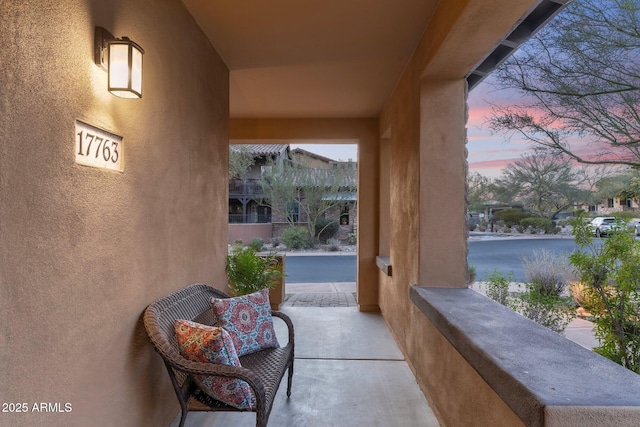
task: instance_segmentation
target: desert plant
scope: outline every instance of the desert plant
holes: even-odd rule
[[[315,234],[321,243],[327,243],[328,239],[333,238],[337,233],[339,229],[339,225],[338,221],[332,219],[324,218],[319,218],[315,223]]]
[[[568,256],[562,255],[559,256],[547,250],[541,249],[533,251],[531,257],[522,257],[522,263],[525,276],[529,283],[536,287],[541,295],[559,296],[566,294],[567,285],[572,276],[572,271],[568,261]]]
[[[571,299],[566,296],[566,290],[568,282],[572,275],[567,256],[559,256],[546,250],[542,249],[534,251],[530,257],[523,257],[522,262],[525,276],[528,281],[525,291],[517,295],[512,301],[512,308],[524,316],[557,333],[563,333],[567,326],[575,317],[574,305]]]
[[[257,252],[261,251],[264,245],[264,240],[260,238],[256,237],[255,237],[248,243],[248,247],[252,248],[253,250]]]
[[[243,246],[243,240],[239,238],[236,238],[233,242],[231,247],[233,251],[234,250],[237,250],[242,248]]]
[[[580,249],[569,256],[571,263],[576,269],[584,286],[584,296],[596,326],[595,333],[600,345],[594,351],[635,372],[640,374],[640,267],[640,242],[635,239],[634,233],[624,228],[617,232],[611,234],[609,238],[596,244],[591,229],[582,218],[577,218],[572,224],[574,238]]]
[[[510,225],[511,226],[519,224],[522,219],[532,216],[529,214],[525,213],[518,209],[511,208],[496,212],[494,215],[499,220],[504,221],[506,225]]]
[[[271,246],[274,248],[278,247],[280,245],[281,241],[279,237],[272,237],[271,242]]]
[[[283,243],[290,249],[300,249],[308,247],[309,241],[308,233],[306,229],[302,227],[289,227],[283,231],[281,239]]]
[[[476,274],[476,267],[473,265],[468,264],[467,266],[468,284],[471,284],[475,282]]]
[[[537,231],[543,231],[547,234],[553,233],[555,227],[553,225],[552,221],[546,218],[541,218],[534,217],[530,218],[525,218],[520,221],[520,225],[525,228],[531,227],[532,230]]]
[[[511,272],[505,276],[496,269],[488,276],[486,284],[486,295],[493,300],[508,307],[511,299],[509,293],[509,288],[510,284],[513,280],[513,275]]]
[[[340,242],[338,239],[332,238],[330,240],[329,238],[327,242],[328,246],[327,249],[332,252],[334,252],[339,251],[340,247]]]
[[[543,326],[557,333],[563,333],[567,326],[576,316],[570,298],[560,296],[553,294],[547,294],[540,292],[541,287],[535,284],[530,283],[526,285],[526,290],[518,295],[509,302],[510,307],[515,311]]]
[[[270,253],[266,255],[258,255],[256,251],[250,247],[246,247],[241,249],[233,250],[228,254],[226,268],[230,291],[235,296],[250,294],[259,290],[273,287],[276,281],[284,276],[281,270],[278,266],[278,261],[275,253]]]
[[[356,245],[357,243],[357,234],[355,233],[349,233],[346,238],[347,244],[352,245]]]

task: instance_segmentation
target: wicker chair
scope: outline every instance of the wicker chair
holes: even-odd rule
[[[209,302],[211,297],[228,298],[226,294],[212,287],[202,284],[193,284],[160,299],[149,305],[144,312],[144,324],[148,335],[157,352],[162,356],[181,407],[182,413],[179,426],[183,427],[188,411],[241,411],[212,398],[199,390],[192,380],[192,375],[197,374],[227,376],[242,379],[248,383],[252,392],[252,407],[256,415],[256,426],[263,427],[267,425],[273,402],[281,380],[288,368],[288,378],[287,397],[291,395],[294,355],[294,334],[293,325],[289,317],[282,313],[273,311],[271,315],[282,319],[288,327],[288,345],[279,348],[262,350],[239,358],[242,368],[212,363],[193,362],[182,357],[178,348],[174,330],[174,319],[186,319],[209,325],[214,325],[213,312]]]

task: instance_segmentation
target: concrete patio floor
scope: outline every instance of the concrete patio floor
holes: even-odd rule
[[[290,316],[295,326],[296,356],[291,399],[286,398],[286,383],[280,385],[269,420],[270,427],[345,427],[376,426],[431,427],[439,424],[381,316],[373,313],[359,313],[355,307],[294,307],[285,305],[281,310]],[[186,427],[255,426],[255,413],[201,413],[191,412],[187,417]],[[275,318],[276,332],[281,343],[287,341],[284,324]],[[179,417],[170,426],[178,426]]]

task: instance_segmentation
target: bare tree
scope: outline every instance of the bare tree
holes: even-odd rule
[[[522,155],[520,159],[506,167],[499,178],[494,181],[494,194],[497,199],[504,202],[521,202],[526,208],[534,213],[552,220],[560,212],[577,204],[589,203],[593,188],[586,188],[578,185],[585,182],[585,171],[572,167],[571,163],[562,158],[543,151],[538,150]]]
[[[487,122],[492,129],[522,136],[537,146],[568,156],[579,162],[587,164],[608,164],[640,166],[640,0],[574,0],[557,17],[496,71],[498,87],[517,91],[521,100],[517,106],[496,107]]]
[[[468,210],[474,212],[480,212],[484,211],[484,207],[488,203],[491,196],[492,184],[491,179],[482,175],[477,172],[469,172],[467,176],[467,192]]]

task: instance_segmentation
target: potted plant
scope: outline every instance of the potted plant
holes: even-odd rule
[[[258,254],[252,247],[238,248],[236,247],[231,249],[227,257],[226,271],[228,276],[230,292],[235,296],[246,295],[266,288],[271,289],[284,277],[283,270],[283,266],[275,252],[264,255]]]

